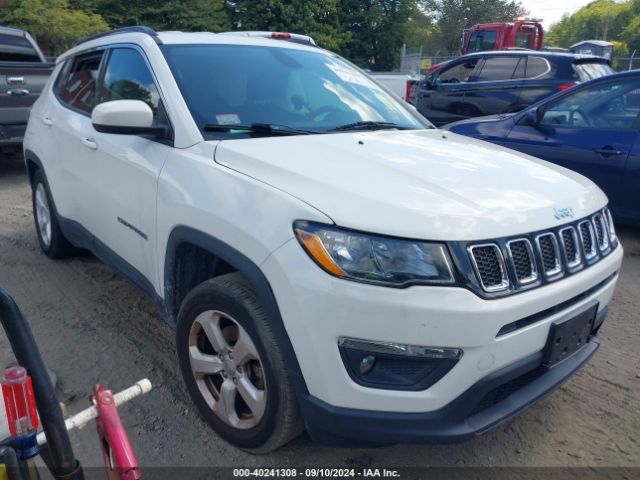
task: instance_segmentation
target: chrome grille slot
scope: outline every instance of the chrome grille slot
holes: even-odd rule
[[[586,261],[594,258],[597,254],[595,241],[593,227],[590,221],[586,220],[581,222],[578,227],[581,241]]]
[[[597,244],[600,251],[606,251],[609,246],[609,233],[603,217],[600,213],[593,216],[593,223],[595,234]]]
[[[533,249],[528,239],[517,239],[516,240],[512,240],[507,243],[508,247],[510,260],[515,271],[517,280],[520,285],[527,285],[536,281],[538,276]]]
[[[563,249],[565,261],[568,268],[575,268],[581,264],[581,255],[578,243],[578,235],[576,230],[573,226],[562,229],[560,232],[560,237]]]
[[[557,241],[555,235],[552,233],[546,233],[537,236],[536,239],[541,260],[546,277],[553,277],[559,275],[562,271],[562,265],[560,259],[560,254]]]
[[[495,292],[505,290],[510,286],[502,253],[497,245],[493,244],[483,244],[470,247],[469,251],[471,259],[483,289],[488,292]]]
[[[601,260],[606,260],[610,254],[616,250],[618,243],[610,214],[606,207],[586,217],[582,217],[559,226],[527,233],[521,233],[517,236],[492,239],[476,245],[464,242],[463,251],[468,255],[467,267],[462,273],[469,281],[469,287],[481,297],[490,298],[513,294],[541,286],[581,272]]]

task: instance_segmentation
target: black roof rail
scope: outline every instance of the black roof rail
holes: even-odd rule
[[[153,29],[149,27],[143,26],[131,26],[111,30],[110,31],[93,34],[86,37],[78,41],[74,46],[77,46],[83,43],[93,40],[117,34],[126,33],[143,33],[148,35],[152,37],[157,44],[162,44],[162,43],[158,36],[157,32]]]

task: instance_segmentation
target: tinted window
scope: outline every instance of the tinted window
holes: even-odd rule
[[[113,50],[108,61],[98,103],[115,100],[140,100],[148,104],[154,113],[154,119],[157,114],[159,103],[159,94],[151,73],[142,55],[136,50],[123,48]]]
[[[481,51],[494,50],[497,36],[497,31],[475,31],[471,34],[469,43],[468,52],[469,53]]]
[[[203,131],[206,124],[231,126],[263,123],[281,125],[315,131],[325,131],[345,124],[366,121],[391,122],[405,128],[421,128],[425,127],[402,102],[395,99],[366,75],[336,55],[317,50],[277,47],[234,45],[162,45],[161,47],[195,122]],[[231,131],[205,131],[207,137],[224,138],[247,138],[247,132],[231,129]]]
[[[520,48],[524,48],[528,49],[534,47],[531,44],[531,40],[533,36],[532,34],[528,32],[518,31],[516,34],[515,43],[515,47]]]
[[[485,62],[479,74],[475,79],[477,81],[491,81],[511,79],[519,62],[520,57],[507,57],[503,56],[501,57],[488,57]]]
[[[26,38],[12,35],[0,34],[0,62],[39,62],[41,61],[37,53],[31,44]]]
[[[527,61],[526,57],[521,57],[519,60],[515,70],[512,78],[516,79],[519,78],[525,78],[526,74],[526,69]]]
[[[640,80],[615,83],[612,82],[575,91],[548,105],[544,112],[541,124],[553,126],[570,126],[586,128],[621,129],[627,129],[636,128],[638,115],[640,111]]]
[[[608,64],[604,63],[580,63],[578,64],[574,64],[573,67],[581,81],[586,81],[592,79],[597,78],[614,73],[614,72]]]
[[[441,72],[438,76],[438,83],[456,83],[468,81],[476,66],[479,58],[473,58],[457,64]]]
[[[547,73],[550,69],[548,62],[544,58],[531,56],[529,57],[527,62],[526,77],[529,78],[535,78],[543,75]]]
[[[102,55],[102,53],[77,57],[73,62],[72,66],[67,76],[63,86],[58,90],[58,96],[62,102],[71,107],[87,113],[91,112],[95,102],[96,86]]]

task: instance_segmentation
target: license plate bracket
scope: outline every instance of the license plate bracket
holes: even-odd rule
[[[547,343],[543,352],[543,365],[546,367],[552,367],[561,362],[582,348],[590,339],[599,304],[595,303],[579,313],[570,318],[552,323],[549,333]]]

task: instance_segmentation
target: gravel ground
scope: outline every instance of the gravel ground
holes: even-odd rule
[[[111,270],[89,255],[62,261],[50,261],[39,250],[34,230],[29,187],[20,161],[0,161],[0,285],[12,293],[30,323],[47,364],[59,375],[59,391],[73,413],[85,407],[93,384],[106,382],[115,392],[146,376],[155,384],[152,393],[125,406],[121,413],[142,466],[356,466],[549,466],[640,467],[640,284],[640,229],[618,228],[625,250],[624,268],[605,324],[602,329],[603,345],[594,359],[562,388],[512,421],[475,440],[455,445],[404,445],[375,449],[333,449],[314,444],[305,434],[275,453],[257,457],[243,453],[218,438],[200,419],[183,386],[177,364],[173,331],[165,324],[151,302]],[[93,426],[71,435],[76,453],[85,466],[100,466],[102,462]],[[0,337],[0,358],[3,366],[13,359],[5,337]]]

